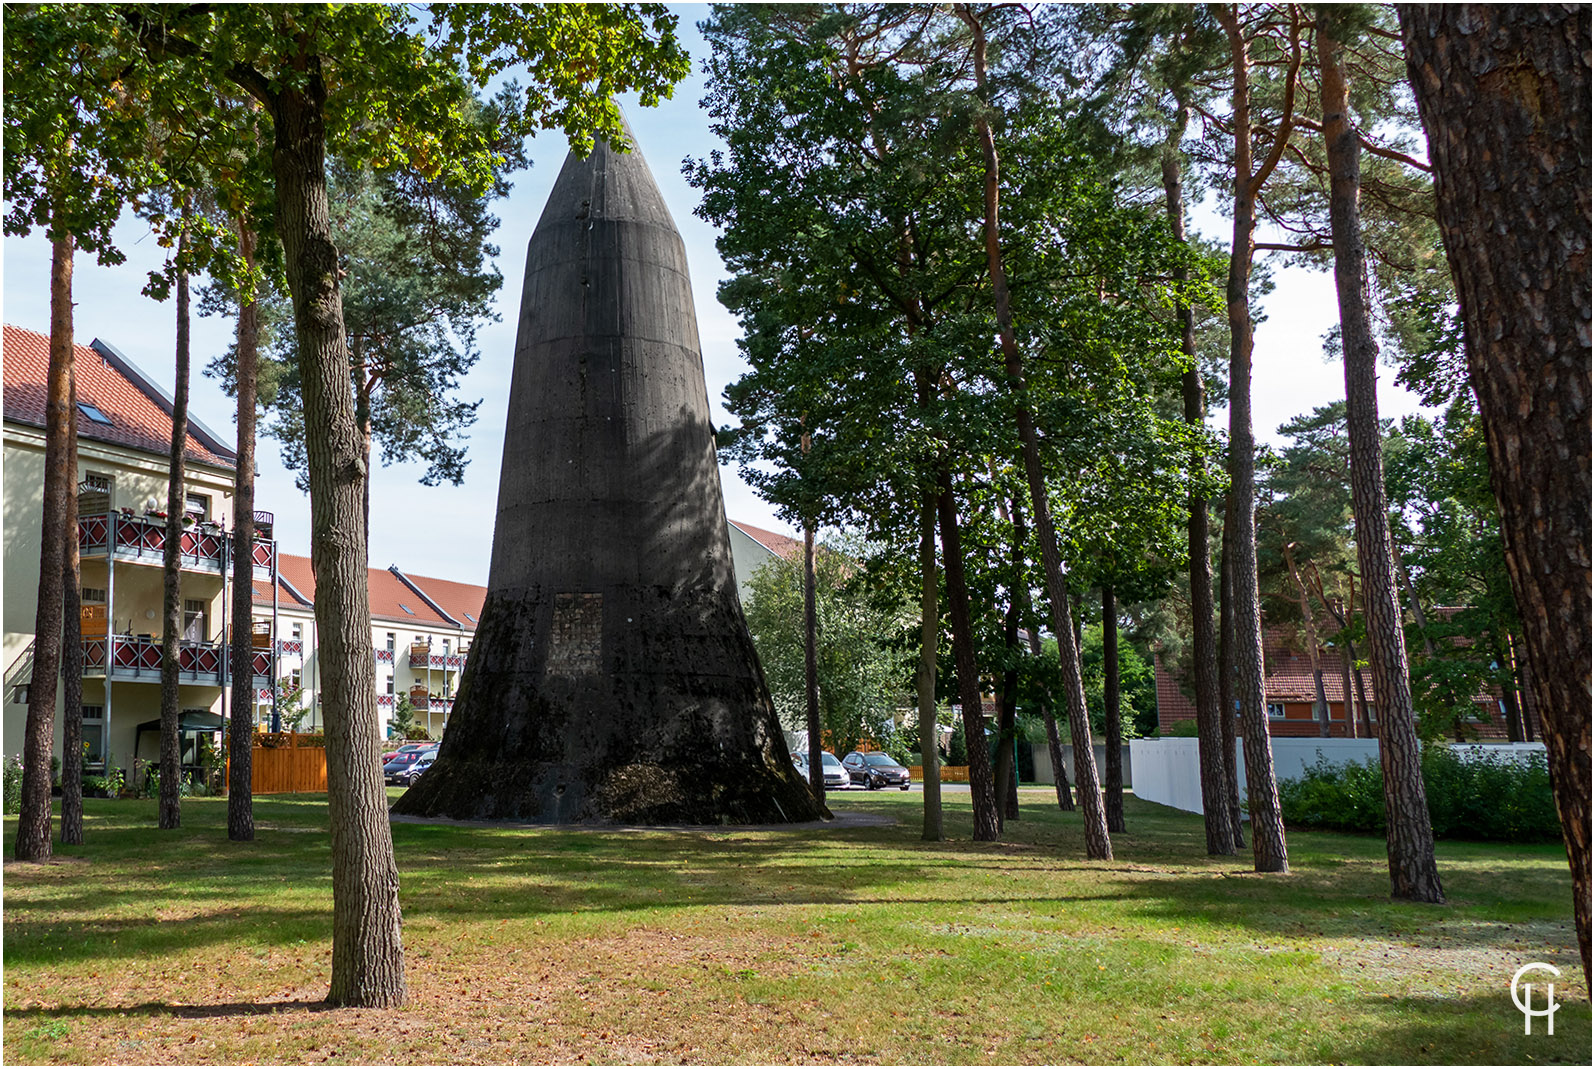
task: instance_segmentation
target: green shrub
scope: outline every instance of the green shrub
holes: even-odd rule
[[[1424,747],[1422,767],[1431,824],[1437,838],[1511,841],[1553,841],[1561,839],[1560,825],[1551,792],[1547,766],[1543,754],[1462,757],[1447,745]],[[1386,826],[1382,772],[1376,760],[1334,766],[1322,758],[1300,777],[1279,783],[1284,820],[1295,826],[1382,835]]]
[[[1198,738],[1198,722],[1194,719],[1184,719],[1175,721],[1164,737],[1185,738]]]
[[[19,812],[22,788],[22,777],[23,769],[21,759],[14,755],[4,757],[3,774],[3,813],[14,814]]]

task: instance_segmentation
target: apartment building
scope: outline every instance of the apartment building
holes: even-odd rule
[[[129,770],[138,756],[150,761],[158,756],[164,552],[172,403],[164,391],[113,346],[98,339],[76,349],[79,520],[77,536],[81,553],[84,729],[89,768],[99,770],[109,761]],[[186,453],[185,517],[180,549],[183,629],[179,644],[183,764],[198,766],[200,740],[219,731],[226,714],[231,583],[229,533],[235,524],[232,493],[237,456],[224,439],[190,416]],[[3,473],[4,490],[3,733],[6,754],[21,753],[32,672],[38,579],[48,337],[7,324],[3,334],[4,394]],[[257,511],[254,576],[269,586],[277,568],[271,513]],[[269,685],[270,648],[254,657],[258,684]],[[58,715],[55,733],[59,752],[62,724]]]
[[[485,587],[405,573],[395,566],[367,570],[378,708],[385,728],[390,726],[401,697],[408,700],[416,723],[437,739],[446,726],[486,592]],[[256,687],[254,721],[264,730],[291,725],[297,717],[301,730],[319,730],[322,725],[321,672],[314,611],[316,584],[309,557],[282,554],[275,591],[270,583],[257,583],[253,592],[257,634],[278,635],[273,684]]]

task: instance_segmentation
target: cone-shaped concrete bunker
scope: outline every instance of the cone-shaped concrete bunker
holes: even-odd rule
[[[741,610],[734,580],[685,249],[665,204],[628,128],[629,154],[600,141],[586,160],[568,155],[529,244],[510,396],[488,594],[438,761],[394,807],[405,814],[550,823],[764,823],[809,820],[826,815],[794,771]]]

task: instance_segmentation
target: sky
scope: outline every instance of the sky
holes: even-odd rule
[[[500,318],[478,330],[481,359],[461,384],[460,397],[483,401],[468,440],[470,462],[461,486],[422,487],[423,464],[373,466],[369,557],[374,568],[396,564],[408,573],[486,585],[526,245],[567,151],[562,134],[548,131],[530,142],[531,169],[515,175],[512,193],[493,208],[499,218],[497,266],[505,281],[495,304]],[[706,93],[702,62],[708,50],[695,25],[708,14],[705,5],[674,5],[695,69],[669,100],[650,110],[624,100],[630,124],[687,248],[713,421],[726,424],[721,392],[747,370],[736,347],[741,328],[715,297],[726,272],[715,248],[716,229],[693,215],[700,198],[680,174],[684,158],[703,158],[722,145],[698,104]],[[1266,318],[1255,333],[1253,407],[1258,441],[1278,443],[1278,424],[1345,395],[1341,367],[1322,355],[1322,338],[1338,318],[1330,274],[1275,265],[1275,290],[1262,301]],[[97,337],[115,346],[170,393],[173,385],[174,306],[154,302],[139,294],[149,271],[160,266],[164,252],[136,221],[123,221],[116,238],[128,262],[109,270],[80,255],[74,268],[75,335],[81,345]],[[5,237],[3,249],[3,319],[7,323],[48,334],[49,245],[40,233],[25,238]],[[276,441],[262,437],[258,450],[257,507],[274,513],[282,552],[309,555],[309,503],[282,464]],[[234,401],[199,370],[229,345],[235,325],[230,318],[194,318],[191,413],[227,441],[235,437]],[[727,517],[785,533],[795,533],[729,467],[721,467]],[[1380,415],[1396,417],[1421,410],[1416,397],[1394,384],[1392,370],[1380,368]],[[1211,198],[1193,208],[1193,229],[1227,243],[1229,226]],[[1210,419],[1223,427],[1226,414],[1216,409]]]

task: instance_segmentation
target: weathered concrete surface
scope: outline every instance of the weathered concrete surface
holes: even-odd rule
[[[794,772],[737,598],[684,246],[643,158],[600,143],[586,160],[568,156],[529,244],[503,458],[489,590],[448,730],[435,765],[394,807],[401,814],[544,823],[699,824],[810,821],[827,815]]]

